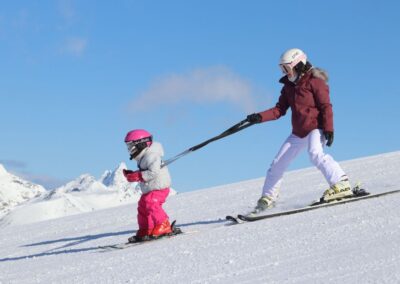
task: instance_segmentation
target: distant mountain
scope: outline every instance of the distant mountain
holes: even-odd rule
[[[10,173],[0,164],[0,216],[5,214],[18,205],[25,203],[32,199],[39,197],[45,194],[46,192],[45,188],[39,185],[32,183],[14,175]]]
[[[92,176],[88,174],[83,174],[74,180],[69,182],[66,184],[60,187],[48,192],[44,198],[46,200],[54,199],[61,197],[66,194],[71,194],[86,193],[84,194],[93,193],[99,193],[103,191],[108,191],[107,187],[102,183],[98,181]]]
[[[43,190],[38,194],[34,194],[30,191],[31,201],[26,203],[22,206],[16,207],[10,212],[1,220],[2,225],[13,224],[22,224],[51,219],[113,207],[128,203],[134,203],[139,200],[141,193],[138,183],[131,183],[127,181],[123,175],[122,170],[127,168],[125,163],[121,162],[117,168],[112,171],[106,170],[99,180],[88,174],[84,174],[62,186],[50,191]],[[170,195],[175,195],[177,192],[172,189]],[[10,196],[9,200],[14,200]]]
[[[102,184],[108,188],[117,192],[119,197],[120,202],[130,201],[133,200],[137,201],[141,194],[140,190],[137,183],[133,183],[127,182],[126,178],[123,175],[123,169],[127,169],[126,164],[122,162],[114,171],[106,171],[99,180]]]
[[[107,171],[101,176],[100,180],[105,186],[113,188],[129,187],[130,183],[127,182],[123,174],[123,169],[127,169],[126,163],[122,162],[121,162],[117,168],[113,171]]]
[[[99,181],[109,189],[117,191],[119,195],[121,202],[128,201],[137,199],[138,194],[141,195],[140,190],[138,183],[133,183],[127,182],[125,177],[123,175],[123,169],[127,169],[126,163],[121,162],[117,168],[113,171],[106,171],[102,176]],[[171,189],[170,195],[175,195],[176,191],[173,189]]]
[[[61,197],[66,194],[79,195],[84,195],[99,194],[99,195],[112,193],[116,196],[118,203],[122,203],[132,201],[136,202],[140,198],[141,194],[140,189],[137,187],[138,183],[131,183],[127,181],[123,175],[122,171],[127,168],[125,163],[121,162],[117,168],[112,171],[106,170],[98,181],[92,176],[88,174],[83,174],[76,179],[48,193],[45,199],[47,200]]]

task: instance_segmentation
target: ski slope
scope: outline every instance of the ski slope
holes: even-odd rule
[[[97,246],[123,242],[136,231],[136,206],[132,204],[50,220],[28,224],[3,227],[0,232],[0,283],[317,283],[400,283],[400,194],[396,194],[257,222],[228,226],[224,219],[226,215],[245,213],[253,207],[260,193],[264,178],[262,178],[171,196],[168,200],[165,207],[172,220],[176,219],[182,230],[189,233],[177,237],[143,244],[123,250],[103,252]],[[365,188],[374,193],[400,189],[400,151],[341,163],[353,182],[360,180]],[[270,212],[301,207],[320,196],[326,185],[320,173],[312,167],[287,173],[277,207]]]

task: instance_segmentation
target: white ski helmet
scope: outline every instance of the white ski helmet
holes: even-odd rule
[[[301,50],[297,48],[293,48],[286,51],[281,55],[279,64],[284,73],[288,73],[286,72],[290,71],[285,68],[288,67],[291,69],[294,69],[300,62],[305,65],[306,65],[307,61],[307,57],[305,53]]]

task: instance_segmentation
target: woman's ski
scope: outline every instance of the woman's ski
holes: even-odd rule
[[[327,207],[358,201],[366,199],[374,198],[387,195],[395,194],[400,192],[400,190],[395,190],[391,191],[381,193],[370,194],[364,191],[359,196],[355,195],[341,200],[337,200],[329,202],[320,202],[322,201],[314,202],[310,205],[305,207],[274,213],[270,214],[258,215],[251,215],[253,214],[245,215],[240,214],[236,216],[226,216],[226,220],[231,222],[233,224],[239,224],[243,222],[251,222],[266,219],[282,216],[295,214]]]

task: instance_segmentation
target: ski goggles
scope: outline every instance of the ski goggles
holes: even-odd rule
[[[137,151],[136,146],[133,142],[127,142],[126,145],[129,153],[132,154]]]
[[[129,153],[134,156],[138,154],[147,146],[144,145],[147,145],[147,142],[152,142],[152,137],[148,137],[137,140],[126,142],[127,148]]]
[[[279,64],[280,67],[283,73],[288,74],[293,72],[291,64]]]

